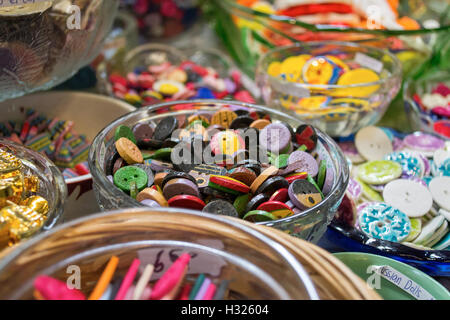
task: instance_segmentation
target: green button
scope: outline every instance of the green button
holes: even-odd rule
[[[290,155],[288,154],[281,154],[275,159],[274,164],[277,168],[284,168],[288,166],[288,162]]]
[[[402,174],[402,168],[400,164],[396,162],[387,160],[376,160],[374,161],[370,161],[359,166],[358,171],[358,177],[363,181],[369,184],[378,185],[385,184],[400,177]]]
[[[319,170],[317,178],[317,183],[318,187],[322,190],[324,183],[326,175],[327,169],[326,161],[325,160],[321,160],[319,166]]]
[[[124,125],[121,125],[117,127],[115,131],[115,141],[117,141],[121,138],[126,138],[136,144],[136,139],[131,129],[128,127]]]
[[[244,220],[252,222],[259,222],[272,221],[277,220],[275,216],[268,212],[260,210],[255,210],[247,213],[243,218]]]
[[[361,185],[362,189],[363,196],[370,201],[381,202],[383,202],[384,201],[380,194],[358,178],[354,179]]]
[[[245,194],[236,198],[236,199],[233,204],[240,217],[245,213],[246,207],[250,199],[250,194]]]
[[[131,189],[131,183],[135,182],[138,190],[141,191],[147,187],[148,182],[148,178],[147,173],[143,170],[137,167],[131,166],[127,166],[120,169],[115,173],[113,181],[116,186],[125,192],[130,193]]]
[[[165,148],[155,151],[155,152],[150,158],[150,159],[159,160],[170,160],[171,156],[172,148]]]

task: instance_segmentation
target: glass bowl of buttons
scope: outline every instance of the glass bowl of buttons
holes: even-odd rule
[[[254,103],[259,91],[251,80],[240,72],[234,65],[231,59],[218,50],[202,47],[179,49],[175,47],[163,44],[146,44],[137,47],[127,53],[125,57],[114,64],[110,63],[102,63],[97,70],[99,82],[99,91],[103,93],[125,101],[137,107],[146,106],[166,101],[196,99],[232,99],[247,102]]]
[[[166,103],[139,109],[111,123],[93,141],[88,160],[99,205],[102,210],[145,206],[158,207],[177,207],[195,209],[203,212],[227,215],[278,228],[288,233],[312,242],[318,241],[333,218],[345,191],[349,176],[348,167],[344,156],[334,141],[319,130],[298,120],[294,114],[234,101],[208,100],[195,100]]]
[[[354,141],[349,140],[337,142],[351,163],[351,177],[346,193],[340,207],[323,240],[332,245],[346,251],[360,251],[384,255],[412,265],[431,275],[448,277],[450,273],[450,229],[448,223],[450,219],[450,144],[438,136],[421,131],[403,135],[392,129],[371,126],[360,130],[356,135]]]
[[[400,62],[395,56],[386,51],[371,47],[352,43],[338,42],[310,42],[277,48],[268,52],[260,59],[256,74],[256,81],[262,91],[262,95],[267,105],[283,110],[288,109],[294,111],[300,119],[317,127],[332,136],[347,136],[366,126],[373,124],[380,120],[392,100],[397,94],[400,88],[402,76]]]
[[[24,299],[43,298],[47,300],[75,299],[136,300],[174,300],[185,294],[189,300],[265,299],[270,300],[317,300],[318,296],[314,284],[301,264],[283,246],[254,230],[230,219],[182,209],[150,209],[146,208],[106,213],[75,221],[59,227],[28,242],[0,261],[0,298],[5,299]],[[76,269],[82,274],[77,290],[68,290],[66,281]],[[11,277],[17,270],[21,270],[21,277]]]
[[[414,130],[421,130],[439,135],[444,139],[450,139],[450,73],[443,70],[429,79],[423,79],[415,81],[408,81],[405,85],[404,93],[405,109],[407,115]]]
[[[32,236],[42,230],[49,230],[57,223],[63,214],[65,201],[67,194],[66,184],[61,173],[53,163],[41,154],[9,141],[1,139],[0,144],[0,251]]]
[[[20,1],[20,5],[15,1],[2,2],[0,10],[0,101],[23,95],[38,90],[47,89],[56,85],[71,77],[81,67],[91,62],[99,53],[112,25],[118,5],[118,0],[83,1],[73,0],[51,0],[47,1]]]

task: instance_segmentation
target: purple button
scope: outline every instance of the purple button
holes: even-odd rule
[[[416,150],[431,151],[435,151],[441,149],[445,147],[445,142],[442,140],[432,135],[420,132],[419,132],[409,135],[404,138],[404,143],[409,147]]]
[[[269,151],[276,154],[288,152],[290,147],[292,138],[290,130],[284,125],[280,123],[274,123],[276,124],[271,124],[265,127],[260,133],[260,145]]]
[[[356,201],[358,201],[360,198],[362,194],[362,188],[360,184],[355,180],[351,178],[350,178],[347,190],[352,198]]]
[[[162,206],[156,202],[156,201],[148,199],[144,199],[144,200],[140,202],[142,204],[148,207],[154,208],[158,208]]]
[[[315,177],[318,174],[319,168],[317,161],[308,153],[301,151],[294,151],[290,156],[288,160],[288,164],[299,164],[300,167],[295,171],[300,172],[307,172],[311,177]]]
[[[330,168],[328,168],[326,172],[326,175],[324,183],[322,190],[322,193],[326,196],[330,193],[334,185],[334,171]]]
[[[194,196],[199,197],[199,191],[197,185],[188,179],[179,178],[177,179],[173,179],[166,183],[163,190],[164,197],[168,200],[178,195],[190,195]]]

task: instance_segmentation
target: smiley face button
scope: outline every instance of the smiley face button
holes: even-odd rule
[[[383,198],[386,203],[400,210],[409,217],[416,218],[424,216],[431,208],[433,204],[432,196],[427,187],[424,187],[423,185],[413,181],[404,179],[400,179],[392,181],[386,185],[383,191]]]
[[[323,200],[321,195],[314,185],[306,180],[296,180],[289,186],[289,197],[293,204],[300,209],[306,210],[315,206]]]
[[[355,146],[358,151],[365,159],[370,160],[382,160],[384,156],[393,152],[393,146],[391,141],[384,131],[382,129],[372,126],[359,130],[355,137]]]
[[[403,212],[384,203],[372,203],[363,208],[359,213],[358,222],[360,228],[363,233],[372,238],[373,238],[396,242],[401,242],[409,236],[411,229],[411,224],[409,218]]]

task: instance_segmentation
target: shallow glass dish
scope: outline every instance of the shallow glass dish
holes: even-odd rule
[[[187,252],[192,256],[187,276],[187,280],[194,280],[200,273],[204,273],[214,281],[231,280],[228,299],[277,300],[319,300],[317,292],[309,276],[299,262],[283,246],[252,229],[226,218],[202,214],[186,210],[152,210],[132,209],[123,211],[97,215],[61,226],[22,245],[0,261],[0,300],[33,299],[33,280],[40,275],[48,275],[64,281],[70,276],[67,272],[69,266],[77,265],[81,272],[81,291],[88,295],[93,289],[106,264],[112,255],[116,255],[120,260],[115,276],[125,275],[134,257],[140,259],[142,267],[150,263],[156,266],[152,280],[158,279],[167,269],[176,257]],[[16,277],[18,269],[21,277]]]
[[[52,228],[61,220],[64,213],[64,206],[67,195],[67,191],[66,184],[62,175],[58,168],[47,158],[36,152],[24,147],[6,140],[0,139],[0,147],[10,152],[17,157],[21,159],[27,174],[37,176],[39,180],[39,188],[37,195],[41,196],[48,201],[49,210],[46,221],[41,229],[42,231],[46,231]]]
[[[193,100],[167,103],[139,109],[114,121],[103,130],[94,140],[91,147],[88,161],[93,179],[93,186],[101,210],[107,210],[121,208],[140,207],[144,206],[120,190],[105,176],[105,169],[115,150],[114,139],[115,128],[120,125],[125,125],[131,127],[140,122],[156,122],[168,116],[189,116],[200,111],[213,114],[222,108],[231,105],[263,112],[269,115],[273,121],[288,123],[296,128],[303,123],[290,112],[283,112],[265,107],[232,101],[210,100]],[[264,225],[278,228],[290,234],[312,242],[317,242],[323,234],[336,213],[342,199],[349,180],[349,172],[347,163],[342,152],[334,141],[330,137],[318,130],[318,145],[316,149],[319,154],[327,163],[328,169],[334,170],[334,181],[333,188],[325,199],[318,205],[301,213],[279,220],[260,223]]]
[[[38,1],[18,6],[1,6],[0,14],[0,101],[23,95],[38,90],[48,89],[59,84],[73,75],[83,66],[89,64],[101,51],[103,42],[110,31],[120,0],[89,0],[85,1],[75,0],[51,0],[47,1]]]
[[[378,122],[386,111],[392,99],[396,96],[400,89],[402,80],[402,74],[401,63],[395,56],[384,50],[354,43],[329,41],[327,42],[312,42],[281,47],[272,50],[263,55],[259,61],[256,76],[257,84],[262,92],[262,96],[268,106],[282,110],[289,109],[295,112],[300,119],[317,127],[334,137],[347,136],[356,132],[360,129]],[[274,77],[267,72],[270,64],[275,61],[282,62],[285,58],[301,55],[321,56],[328,55],[339,57],[345,64],[351,64],[365,59],[376,66],[380,80],[373,82],[349,85],[326,84],[324,85],[303,83],[284,80],[280,77]],[[324,101],[321,106],[317,106],[316,100]],[[314,101],[313,105],[308,101]]]
[[[378,239],[370,238],[352,226],[333,220],[324,236],[321,240],[320,245],[333,252],[349,251],[369,253],[388,257],[410,265],[424,272],[429,275],[439,277],[450,277],[450,250],[420,250],[398,243]]]
[[[435,128],[436,122],[442,123],[446,123],[447,131],[450,132],[450,118],[447,119],[441,118],[435,115],[430,111],[423,111],[416,100],[416,95],[420,98],[427,93],[432,93],[432,91],[438,84],[442,83],[449,87],[450,85],[450,71],[443,70],[430,78],[428,78],[415,81],[406,81],[404,89],[404,94],[405,112],[411,125],[413,130],[419,130],[435,134],[446,140],[450,139],[450,135],[446,136],[436,131]]]

